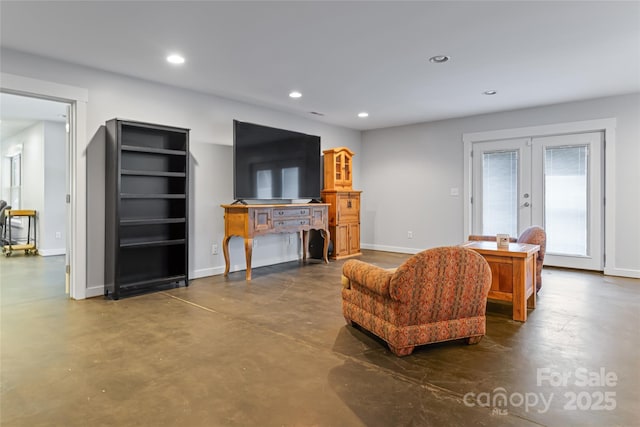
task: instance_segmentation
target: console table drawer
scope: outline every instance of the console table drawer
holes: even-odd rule
[[[295,217],[308,217],[310,214],[310,208],[296,208],[294,209],[274,209],[273,214],[274,218]]]
[[[303,218],[299,219],[276,220],[275,219],[274,224],[276,228],[282,228],[293,227],[306,226],[310,225],[310,219],[308,218],[301,219]]]

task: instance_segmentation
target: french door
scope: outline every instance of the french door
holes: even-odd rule
[[[602,152],[603,138],[600,132],[525,138],[473,143],[472,181],[472,234],[492,235],[506,233],[515,237],[531,224],[541,225],[547,233],[547,250],[545,258],[545,265],[595,270],[603,270],[603,241]]]

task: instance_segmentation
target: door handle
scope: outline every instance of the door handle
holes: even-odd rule
[[[523,205],[523,207],[529,207],[530,205],[530,203],[529,202],[525,202]]]

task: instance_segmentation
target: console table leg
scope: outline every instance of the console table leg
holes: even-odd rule
[[[303,250],[302,261],[306,261],[307,257],[308,241],[308,237],[309,231],[305,230],[301,231],[300,232],[302,243],[302,252]]]
[[[246,270],[246,280],[249,281],[251,280],[251,260],[252,256],[253,240],[252,238],[246,238],[244,240],[245,244],[245,248]]]
[[[330,234],[328,230],[324,229],[320,231],[324,240],[323,250],[323,254],[324,262],[328,264],[328,251],[330,239]],[[335,247],[334,250],[335,252]]]
[[[231,236],[225,236],[222,242],[223,252],[225,260],[225,267],[224,276],[227,277],[230,269],[230,262],[229,251],[228,247]]]

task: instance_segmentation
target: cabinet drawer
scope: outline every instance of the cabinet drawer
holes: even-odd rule
[[[273,221],[276,228],[282,228],[293,227],[306,226],[310,225],[310,221],[309,218],[303,218],[299,219],[290,219],[282,220],[282,219]]]
[[[294,209],[274,209],[273,211],[274,219],[289,217],[298,217],[309,216],[310,212],[309,208],[296,208]]]

